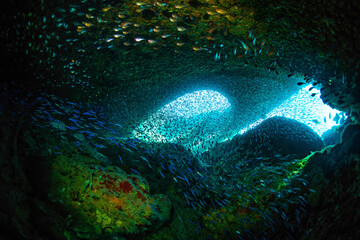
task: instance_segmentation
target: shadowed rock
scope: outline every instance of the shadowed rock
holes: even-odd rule
[[[232,140],[225,142],[219,144],[208,152],[202,155],[202,161],[211,165],[221,165],[224,167],[243,162],[255,164],[260,161],[270,161],[274,162],[283,161],[289,161],[295,158],[303,158],[312,152],[310,151],[317,151],[323,149],[325,146],[324,142],[316,132],[306,125],[295,120],[283,117],[273,117],[264,121],[254,128],[241,135],[235,136]]]
[[[326,146],[318,134],[308,126],[295,120],[283,117],[273,117],[266,120],[256,127],[243,134],[239,139],[239,143],[245,146],[251,152],[258,153],[255,155],[266,156],[274,153],[285,154],[295,154],[300,157],[304,157],[312,151],[320,150]]]

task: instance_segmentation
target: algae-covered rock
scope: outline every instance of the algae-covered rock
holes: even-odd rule
[[[341,137],[341,142],[335,145],[331,145],[319,152],[314,153],[307,157],[307,162],[302,171],[302,176],[309,180],[309,188],[314,190],[309,195],[310,210],[307,216],[308,222],[303,226],[309,230],[309,235],[300,239],[359,239],[360,233],[358,229],[353,227],[359,225],[360,214],[356,210],[360,199],[360,179],[359,175],[360,167],[360,159],[359,155],[360,151],[357,141],[360,136],[360,125],[356,124],[350,124],[345,127]]]
[[[95,238],[100,235],[123,234],[132,234],[142,232],[149,228],[154,224],[157,226],[161,225],[170,217],[171,204],[165,195],[160,194],[150,195],[148,183],[142,176],[128,174],[119,168],[113,166],[103,167],[87,159],[87,163],[74,161],[64,156],[59,156],[53,163],[52,186],[49,195],[49,199],[64,208],[71,216],[71,229],[76,236],[82,238]],[[88,158],[83,155],[83,159]]]

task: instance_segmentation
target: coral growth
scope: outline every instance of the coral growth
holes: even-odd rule
[[[98,165],[75,162],[65,157],[58,157],[53,164],[53,173],[52,186],[49,197],[54,202],[60,203],[73,217],[72,228],[77,236],[82,237],[96,236],[106,234],[115,234],[120,233],[124,234],[137,233],[144,231],[150,227],[153,222],[159,223],[168,219],[170,215],[171,204],[167,198],[162,194],[154,195],[149,195],[149,188],[148,184],[144,178],[138,175],[128,175],[122,170],[116,167],[102,167]]]

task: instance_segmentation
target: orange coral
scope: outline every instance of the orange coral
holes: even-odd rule
[[[121,210],[125,209],[126,204],[125,203],[125,199],[120,198],[116,197],[112,196],[114,197],[109,197],[109,201],[115,204],[117,209]]]

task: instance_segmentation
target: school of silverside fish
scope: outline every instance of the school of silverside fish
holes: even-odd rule
[[[81,104],[62,100],[52,95],[43,94],[32,102],[37,106],[31,117],[33,131],[41,135],[44,130],[49,134],[47,146],[34,146],[26,151],[32,152],[41,150],[53,158],[66,154],[71,149],[75,148],[82,152],[88,153],[103,164],[101,168],[105,173],[104,166],[113,165],[117,166],[130,174],[140,175],[148,179],[150,187],[157,188],[161,191],[169,191],[168,187],[173,189],[168,199],[179,198],[186,202],[186,206],[194,212],[188,216],[178,212],[177,216],[173,216],[190,225],[195,238],[211,238],[215,235],[219,238],[257,238],[252,232],[258,223],[262,225],[263,230],[274,231],[276,226],[281,223],[288,228],[290,237],[292,232],[303,230],[297,228],[301,226],[291,222],[286,212],[290,206],[297,209],[294,218],[300,225],[302,212],[306,212],[307,196],[314,189],[307,189],[307,180],[297,177],[293,172],[300,160],[296,160],[280,164],[271,164],[273,160],[289,159],[289,156],[282,156],[278,154],[270,157],[246,158],[237,161],[236,165],[228,166],[221,162],[208,166],[202,161],[198,153],[194,156],[191,152],[179,143],[146,143],[135,137],[121,137],[124,133],[122,123],[112,123],[107,121],[101,108],[94,108],[87,104]],[[20,116],[27,111],[25,102],[15,114],[14,118]],[[233,229],[227,226],[228,222],[237,226]],[[273,220],[281,215],[280,222]],[[168,186],[155,186],[164,183]]]
[[[135,69],[139,59],[151,56],[160,59],[162,54],[199,58],[217,64],[220,69],[228,65],[266,69],[272,74],[283,75],[285,79],[301,78],[297,86],[312,84],[308,95],[317,96],[311,89],[321,89],[323,101],[345,112],[349,121],[358,121],[359,113],[356,104],[357,71],[360,63],[358,58],[353,59],[360,47],[341,37],[341,46],[328,52],[323,40],[334,46],[340,46],[336,37],[340,29],[333,21],[325,19],[314,25],[320,29],[297,28],[289,18],[292,6],[301,8],[303,2],[285,4],[282,0],[275,6],[261,1],[265,6],[250,1],[214,0],[193,0],[95,1],[91,0],[47,2],[41,0],[27,2],[19,12],[9,12],[9,18],[0,33],[2,39],[13,39],[4,44],[3,55],[13,59],[3,66],[15,65],[27,76],[31,76],[35,81],[15,80],[1,83],[0,95],[2,102],[0,106],[4,137],[7,129],[18,129],[13,134],[26,133],[21,156],[33,155],[53,161],[73,156],[85,155],[98,163],[90,179],[109,177],[108,168],[114,166],[129,175],[146,180],[152,194],[166,194],[166,203],[171,203],[170,219],[161,219],[161,209],[152,204],[147,206],[150,213],[158,217],[154,224],[163,221],[162,225],[137,225],[137,230],[131,231],[125,226],[111,228],[112,222],[121,225],[119,221],[108,219],[96,211],[99,224],[108,224],[93,235],[87,234],[87,228],[79,229],[77,212],[67,212],[70,208],[64,207],[66,222],[57,236],[61,239],[276,239],[296,239],[299,235],[305,240],[309,233],[308,206],[316,194],[302,170],[310,158],[292,154],[260,154],[244,147],[235,150],[226,142],[227,138],[241,138],[240,134],[220,133],[226,126],[217,131],[214,124],[203,122],[207,115],[194,118],[195,125],[167,122],[167,126],[158,130],[161,136],[168,134],[167,138],[152,141],[139,130],[139,124],[145,117],[132,112],[131,100],[120,106],[118,117],[113,118],[106,103],[117,94],[123,97],[129,93],[124,88],[144,88],[151,92],[151,84],[139,81],[130,72]],[[346,118],[343,112],[324,120],[344,124]],[[79,191],[84,196],[94,188],[89,179]],[[264,142],[270,137],[266,133],[258,136],[257,143]],[[288,14],[282,20],[277,19],[281,13]],[[359,31],[354,24],[353,35]],[[340,13],[337,19],[344,19]],[[81,199],[75,203],[81,206]]]

